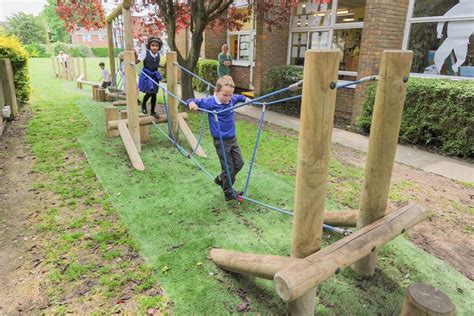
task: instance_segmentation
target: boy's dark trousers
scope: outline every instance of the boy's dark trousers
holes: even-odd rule
[[[231,138],[224,138],[224,149],[226,153],[227,162],[229,171],[231,177],[231,181],[232,185],[234,184],[236,175],[243,167],[244,163],[239,145],[235,136]],[[221,178],[222,188],[226,197],[232,197],[232,189],[230,186],[226,171],[224,157],[222,151],[221,143],[219,139],[214,138],[214,145],[220,161],[222,171],[219,177]]]

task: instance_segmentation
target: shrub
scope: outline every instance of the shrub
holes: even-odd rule
[[[108,47],[92,47],[91,49],[92,53],[95,57],[108,57]],[[122,50],[121,48],[115,48],[115,56],[117,56],[119,52],[123,51]]]
[[[59,54],[61,50],[62,51],[65,51],[63,52],[68,53],[68,44],[59,42],[58,42],[54,44],[53,51],[55,56]]]
[[[88,47],[83,45],[71,45],[69,49],[68,54],[73,57],[86,57],[90,56],[90,51]]]
[[[218,78],[217,71],[217,67],[218,63],[217,60],[207,59],[200,59],[196,67],[195,72],[200,77],[214,85]],[[205,83],[198,79],[193,77],[193,88],[198,91],[202,92],[206,91],[207,87]],[[213,93],[213,91],[209,91],[209,93]]]
[[[263,81],[263,94],[266,94],[288,86],[299,81],[303,78],[303,67],[291,65],[282,65],[280,66],[273,67],[265,71]],[[280,103],[271,106],[271,110],[296,117],[300,117],[300,109],[301,103],[299,99]],[[273,97],[268,98],[264,101],[268,101],[282,99],[291,96],[295,96],[301,94],[301,90],[291,92],[281,93]]]
[[[14,82],[16,93],[17,100],[20,104],[22,103],[26,103],[29,99],[31,91],[30,82],[28,71],[28,53],[16,37],[12,36],[0,36],[0,58],[6,58],[10,59],[12,65],[13,71]]]
[[[47,45],[41,44],[29,44],[31,45],[26,45],[25,48],[26,49],[28,53],[30,58],[40,57],[39,58],[51,57],[51,53],[48,50],[48,49]]]
[[[461,157],[474,157],[474,81],[460,81],[432,79],[411,78],[409,81],[399,137],[401,143],[429,146],[437,149],[446,154]],[[362,108],[361,114],[358,120],[358,125],[366,132],[370,132],[371,119],[375,98],[376,82],[369,87],[367,98]]]

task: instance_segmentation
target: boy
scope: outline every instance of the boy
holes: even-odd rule
[[[105,89],[106,88],[110,86],[111,84],[110,76],[110,72],[106,69],[105,68],[105,64],[104,62],[100,62],[99,65],[102,71],[102,79],[103,81],[101,87]]]
[[[208,115],[210,130],[216,150],[219,157],[222,171],[220,175],[215,178],[214,182],[223,188],[225,202],[234,199],[233,190],[233,185],[237,174],[242,168],[244,164],[240,148],[236,136],[234,110],[229,110],[218,114],[219,127],[215,119],[213,114]],[[235,84],[230,76],[224,76],[217,80],[214,96],[201,99],[189,99],[186,104],[192,112],[197,112],[199,108],[214,111],[218,111],[231,108],[238,103],[251,101],[242,95],[233,95]],[[219,128],[223,139],[223,144],[227,159],[227,164],[230,175],[232,186],[230,185],[227,173],[219,135]],[[236,197],[243,193],[241,192],[235,192]]]

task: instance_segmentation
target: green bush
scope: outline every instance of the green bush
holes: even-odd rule
[[[74,46],[70,46],[68,53],[70,56],[75,57],[86,57],[90,56],[90,51],[88,47],[83,45],[72,45]]]
[[[64,51],[67,55],[69,48],[68,44],[59,42],[58,42],[54,44],[53,51],[55,56],[56,56],[61,52],[59,51]]]
[[[199,76],[208,82],[214,85],[218,78],[217,71],[217,67],[218,63],[217,60],[207,59],[199,59],[198,63],[194,72]],[[207,90],[207,85],[203,82],[194,77],[193,78],[193,88],[198,91],[203,92]],[[213,91],[209,91],[209,93],[213,93]]]
[[[474,81],[460,81],[432,79],[411,78],[409,81],[399,137],[401,143],[406,143],[433,147],[448,155],[474,158]],[[370,132],[371,119],[375,98],[376,82],[369,87],[367,99],[363,105],[361,113],[357,124],[366,132]]]
[[[95,57],[108,57],[108,47],[92,47],[91,49],[92,53]],[[117,56],[119,52],[124,51],[120,48],[115,48],[115,56]]]
[[[26,45],[25,48],[26,49],[28,53],[30,58],[34,58],[38,57],[40,58],[51,57],[51,53],[48,50],[48,49],[47,45],[43,44],[39,44],[35,43],[35,44]]]
[[[265,71],[263,81],[263,94],[266,94],[288,86],[299,81],[303,78],[303,67],[291,65],[282,65],[280,66],[272,67]],[[280,103],[271,106],[271,110],[296,117],[300,117],[300,108],[301,104],[300,99]],[[266,99],[265,101],[277,100],[292,96],[295,96],[301,94],[301,90],[297,90],[299,91],[282,93]]]
[[[0,36],[0,58],[6,58],[10,59],[12,65],[13,71],[14,83],[16,91],[16,96],[19,104],[26,103],[29,99],[31,91],[29,74],[28,71],[28,53],[16,37],[12,36]]]

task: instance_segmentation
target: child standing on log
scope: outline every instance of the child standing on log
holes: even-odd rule
[[[158,116],[155,111],[157,94],[158,92],[158,87],[156,83],[162,80],[162,77],[158,70],[160,66],[160,58],[159,51],[162,47],[163,43],[159,37],[150,37],[147,41],[146,49],[139,55],[137,63],[143,62],[143,67],[139,77],[138,87],[141,92],[145,93],[142,104],[142,112],[147,115],[147,109],[146,104],[150,98],[151,100],[151,115]]]
[[[247,102],[251,100],[241,95],[234,95],[235,84],[230,76],[223,76],[217,80],[215,92],[213,96],[200,99],[189,99],[186,104],[192,112],[197,112],[199,108],[214,111],[229,110],[217,114],[219,122],[216,122],[214,115],[210,113],[208,118],[209,120],[210,131],[213,138],[213,142],[221,164],[221,174],[215,178],[214,182],[222,188],[225,200],[228,201],[240,196],[243,192],[235,192],[235,197],[233,193],[233,186],[237,174],[242,168],[244,163],[239,145],[237,141],[235,126],[235,117],[233,108],[236,103]],[[225,162],[220,139],[222,135],[224,149],[227,160],[227,168]],[[228,175],[226,168],[229,169],[230,181]]]

